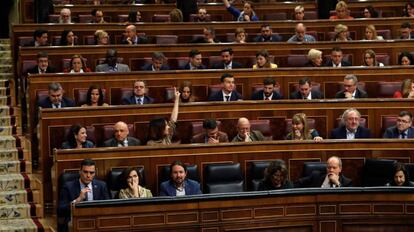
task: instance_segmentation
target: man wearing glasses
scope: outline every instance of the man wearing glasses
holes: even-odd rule
[[[345,75],[343,83],[344,89],[335,94],[335,98],[358,99],[356,98],[368,98],[368,94],[364,91],[360,89],[357,87],[358,83],[358,80],[356,76],[354,75]]]
[[[395,126],[390,126],[392,127],[387,128],[383,136],[383,138],[396,138],[401,139],[414,138],[414,129],[412,126],[412,115],[410,112],[406,111],[401,111],[398,116]]]

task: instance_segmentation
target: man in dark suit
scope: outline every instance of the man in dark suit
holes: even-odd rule
[[[327,161],[327,167],[326,174],[319,171],[313,171],[311,175],[301,178],[295,183],[295,187],[303,188],[304,187],[312,187],[331,188],[348,187],[352,187],[352,180],[346,177],[341,173],[342,169],[342,162],[340,158],[336,156],[331,156]]]
[[[200,51],[194,49],[189,52],[189,61],[186,65],[182,66],[179,67],[180,70],[193,70],[206,69],[206,68],[202,63],[202,56]]]
[[[84,159],[81,163],[80,171],[79,172],[80,178],[75,180],[64,183],[62,189],[60,193],[58,208],[58,216],[65,219],[60,228],[67,229],[67,224],[70,219],[70,213],[71,203],[75,204],[84,201],[103,200],[110,199],[110,195],[107,187],[105,182],[94,179],[96,171],[96,165],[94,161],[90,159]]]
[[[140,140],[133,137],[129,136],[129,131],[128,126],[125,122],[119,121],[114,126],[114,137],[105,141],[104,143],[104,147],[122,147],[133,146],[137,146],[141,145],[141,144]]]
[[[125,29],[125,36],[123,40],[122,39],[121,44],[135,45],[140,44],[145,44],[148,42],[147,38],[146,38],[142,36],[138,36],[136,26],[131,24],[132,25],[128,25]]]
[[[279,35],[275,34],[272,34],[273,32],[271,27],[270,24],[263,24],[261,27],[261,34],[254,38],[254,42],[281,42],[282,40],[282,39]]]
[[[221,81],[222,88],[221,90],[211,94],[208,99],[208,101],[222,101],[226,102],[231,101],[235,101],[242,100],[242,98],[241,94],[236,91],[235,88],[235,80],[233,75],[229,73],[224,73],[221,77],[220,81]]]
[[[134,82],[134,85],[133,94],[131,97],[122,99],[122,104],[125,105],[138,104],[136,105],[150,104],[154,103],[154,99],[150,97],[145,95],[145,94],[147,90],[145,81],[141,80],[138,80]]]
[[[214,63],[212,66],[213,69],[232,69],[243,68],[241,64],[233,60],[233,52],[232,48],[225,48],[221,50],[221,53],[222,61],[218,63]]]
[[[32,46],[36,47],[45,46],[49,46],[48,39],[48,31],[43,29],[38,29],[34,31],[33,38],[34,39],[31,43],[24,45],[27,46]]]
[[[414,138],[414,129],[412,126],[412,115],[410,112],[406,111],[401,111],[398,116],[396,123],[396,125],[391,127],[387,128],[383,136],[383,138],[397,138],[401,139]]]
[[[331,133],[330,139],[351,139],[368,138],[372,138],[371,133],[369,129],[364,127],[360,126],[360,121],[361,115],[357,109],[352,108],[345,110],[345,111],[342,116],[342,121],[341,119],[342,126],[339,127],[332,130]]]
[[[192,40],[191,43],[208,43],[212,44],[216,43],[220,43],[220,42],[216,37],[215,31],[214,28],[210,27],[207,27],[203,28],[203,35],[202,37],[198,37]]]
[[[49,66],[48,53],[46,52],[42,52],[42,51],[37,53],[37,65],[32,68],[27,70],[27,73],[32,74],[52,73],[53,73],[57,72],[56,71],[54,67]]]
[[[185,164],[180,161],[174,161],[170,166],[170,180],[161,183],[160,190],[160,196],[176,196],[195,195],[202,194],[199,183],[193,180],[186,178],[187,174],[187,168]]]
[[[368,94],[364,91],[360,89],[357,87],[358,81],[357,77],[355,75],[349,74],[344,77],[343,86],[344,84],[344,90],[342,90],[336,93],[335,98],[358,99],[356,98],[368,98]]]
[[[323,99],[324,97],[323,93],[317,90],[312,88],[312,82],[310,78],[306,77],[299,80],[299,90],[292,93],[291,94],[289,98],[292,99],[305,99],[309,100],[314,99]]]
[[[232,142],[245,142],[260,141],[264,141],[265,139],[263,135],[260,131],[252,130],[251,129],[251,125],[248,119],[243,117],[238,119],[237,128],[238,134],[233,138]]]
[[[152,55],[152,62],[151,64],[147,64],[142,67],[142,70],[147,71],[157,71],[166,70],[170,70],[169,66],[164,62],[166,62],[166,58],[162,52],[154,52]]]
[[[275,100],[282,99],[282,97],[276,90],[276,83],[274,79],[270,77],[268,77],[264,79],[263,84],[263,90],[258,91],[254,93],[253,94],[251,98],[253,100]]]
[[[68,98],[64,97],[64,91],[60,83],[56,83],[54,82],[49,84],[48,89],[48,97],[38,101],[38,106],[42,108],[57,108],[74,107],[75,105],[74,101]]]
[[[328,62],[324,64],[324,66],[329,67],[344,67],[351,66],[351,64],[346,61],[343,60],[343,53],[340,47],[335,47],[331,50],[331,54],[330,58],[331,58]]]
[[[412,38],[411,36],[412,28],[411,24],[409,22],[405,22],[401,24],[400,31],[400,35],[399,39],[407,40],[411,40]]]
[[[203,143],[214,144],[226,142],[229,142],[227,134],[224,132],[219,131],[216,120],[214,119],[205,119],[203,122],[203,126],[204,132],[202,132],[194,136],[193,137],[191,142],[194,143]]]

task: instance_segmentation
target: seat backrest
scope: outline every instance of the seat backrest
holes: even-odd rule
[[[37,65],[37,61],[35,60],[23,60],[22,65],[21,73],[23,74],[27,74],[27,71]]]
[[[207,164],[204,169],[204,193],[216,193],[237,192],[242,192],[244,189],[244,181],[242,171],[239,163],[220,163],[218,164]]]
[[[104,125],[103,130],[103,141],[105,141],[113,137],[114,135],[114,130],[113,125]],[[127,124],[128,126],[129,132],[129,136],[136,137],[134,136],[135,134],[134,125],[132,124]]]
[[[123,23],[123,22],[127,22],[128,20],[128,15],[126,14],[121,14],[117,16],[118,20],[118,22]]]
[[[264,15],[264,20],[286,20],[287,18],[287,14],[284,12],[277,12],[273,13],[269,13]]]
[[[317,11],[308,11],[306,10],[304,15],[304,19],[309,20],[318,19],[318,15]]]
[[[392,98],[395,92],[400,90],[401,86],[401,82],[387,82],[381,81],[377,83],[377,96],[375,97],[382,98]]]
[[[19,37],[18,38],[18,42],[19,46],[29,46],[29,44],[33,43],[34,39],[32,36],[21,36]]]
[[[414,179],[414,163],[407,163],[406,162],[405,167],[408,173],[409,179],[411,181],[413,181]]]
[[[271,162],[272,161],[254,161],[256,162],[251,162],[250,168],[247,185],[247,190],[252,191],[258,191],[259,186],[260,182],[264,179],[264,172]]]
[[[93,35],[87,35],[83,37],[84,39],[83,43],[85,44],[83,45],[95,45],[95,36]]]
[[[210,68],[215,64],[223,62],[222,61],[222,57],[220,56],[209,56],[208,61],[209,59],[209,64]]]
[[[267,140],[272,140],[272,133],[270,125],[270,120],[260,119],[262,120],[250,120],[251,130],[255,130],[260,131],[264,136],[266,141]]]
[[[176,35],[156,35],[155,38],[156,44],[177,44],[178,38],[178,36]]]
[[[393,160],[381,159],[366,159],[363,169],[362,183],[364,187],[375,186],[383,186],[390,182],[392,180],[394,173],[393,174],[394,166],[397,161]]]
[[[376,57],[377,61],[382,63],[386,66],[390,64],[390,58],[388,54],[376,54]]]
[[[107,180],[108,188],[111,194],[113,199],[118,198],[118,194],[121,189],[127,188],[128,187],[124,185],[122,178],[124,177],[122,175],[123,171],[127,168],[112,168],[109,172],[107,178]],[[139,185],[141,186],[145,186],[145,182],[144,167],[140,166],[141,167],[137,167],[138,172],[139,172],[141,177],[143,177],[139,179]]]
[[[308,59],[306,55],[301,55],[290,54],[287,58],[287,63],[289,67],[304,67],[308,61]]]
[[[384,116],[380,119],[382,119],[382,123],[381,130],[383,134],[387,128],[393,126],[397,125],[396,124],[397,118],[399,117],[395,116]]]
[[[154,14],[152,18],[152,22],[169,22],[170,20],[170,16],[167,14]]]
[[[186,164],[187,168],[187,174],[186,178],[199,182],[200,180],[198,172],[198,166],[194,164],[192,165]],[[170,166],[168,165],[162,167],[160,172],[158,173],[160,174],[158,178],[159,178],[159,184],[170,179]]]
[[[59,19],[60,15],[58,14],[51,14],[48,16],[49,22],[50,23],[59,23]]]
[[[377,34],[380,36],[381,36],[386,40],[388,40],[392,38],[391,35],[391,31],[389,29],[385,29],[383,30],[377,30]]]
[[[60,175],[58,181],[58,191],[60,192],[65,183],[75,180],[80,178],[79,171],[77,170],[70,170],[72,171],[65,172]]]
[[[82,23],[92,23],[94,18],[93,16],[89,14],[85,15],[80,14],[79,17],[79,22]]]
[[[305,162],[303,166],[302,177],[306,177],[311,175],[313,171],[318,171],[322,174],[326,174],[326,170],[327,166],[325,162]]]
[[[47,94],[49,94],[48,90],[36,90],[36,98],[37,102],[43,101],[45,99],[50,95]]]
[[[367,128],[368,124],[367,126],[367,119],[363,117],[362,116],[359,120],[360,126],[366,128]],[[336,121],[336,125],[334,126],[338,127],[343,125],[342,119],[341,118],[337,118]]]

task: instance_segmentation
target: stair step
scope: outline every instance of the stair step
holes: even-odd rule
[[[0,40],[0,44],[10,44],[10,41],[12,41],[8,38],[1,38]]]
[[[5,96],[10,95],[10,91],[8,87],[0,87],[0,96]]]
[[[5,106],[5,105],[9,105],[10,104],[10,100],[11,100],[10,96],[0,96],[0,105]]]
[[[11,149],[16,147],[16,138],[15,138],[12,136],[1,136],[0,139],[0,147],[3,149]]]
[[[3,58],[6,57],[4,58],[11,57],[11,51],[10,51],[4,50],[6,51],[0,51],[0,58]]]
[[[10,57],[3,57],[5,58],[0,58],[0,65],[12,65],[13,61],[14,60]]]
[[[9,231],[18,232],[24,232],[51,231],[45,226],[46,224],[42,221],[44,220],[32,219],[9,219],[5,220],[0,220],[0,231],[3,232],[11,232]]]
[[[25,189],[27,190],[8,191],[4,191],[0,192],[0,205],[9,204],[18,204],[35,203],[39,203],[41,202],[41,198],[40,191],[38,190],[33,191],[29,189]]]
[[[3,126],[9,126],[13,125],[13,121],[15,121],[12,116],[0,116],[0,127]]]
[[[4,136],[9,135],[9,136],[13,135],[16,131],[15,127],[13,126],[0,126],[0,136]]]
[[[29,204],[19,204],[9,205],[3,204],[5,205],[0,205],[0,221],[6,219],[13,219],[26,218],[30,218],[34,215],[31,214],[31,205]]]
[[[3,73],[12,73],[13,71],[13,65],[9,64],[11,65],[4,64],[2,65],[0,65],[0,72]]]
[[[0,73],[0,87],[8,87],[8,82],[7,85],[3,84],[4,83],[1,83],[14,78],[14,74],[12,73]]]
[[[29,161],[21,160],[23,161],[16,160],[18,161],[0,161],[0,179],[2,174],[3,175],[4,175],[12,173],[22,173],[20,172],[27,173],[31,173],[32,171],[31,166],[31,162]]]
[[[31,191],[37,190],[41,190],[42,186],[41,182],[31,174],[27,174],[23,173],[21,174],[12,173],[10,174],[4,175],[0,175],[0,181],[1,191],[13,191],[27,189],[29,188],[33,190]]]
[[[0,149],[0,161],[5,161],[18,160],[19,158],[18,150],[16,149]]]

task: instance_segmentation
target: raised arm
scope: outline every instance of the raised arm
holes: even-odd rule
[[[224,4],[226,8],[229,8],[231,5],[228,0],[223,0],[223,4]]]
[[[173,109],[171,114],[170,121],[175,122],[177,121],[179,110],[180,93],[179,90],[178,92],[175,86],[174,89],[175,97]]]

